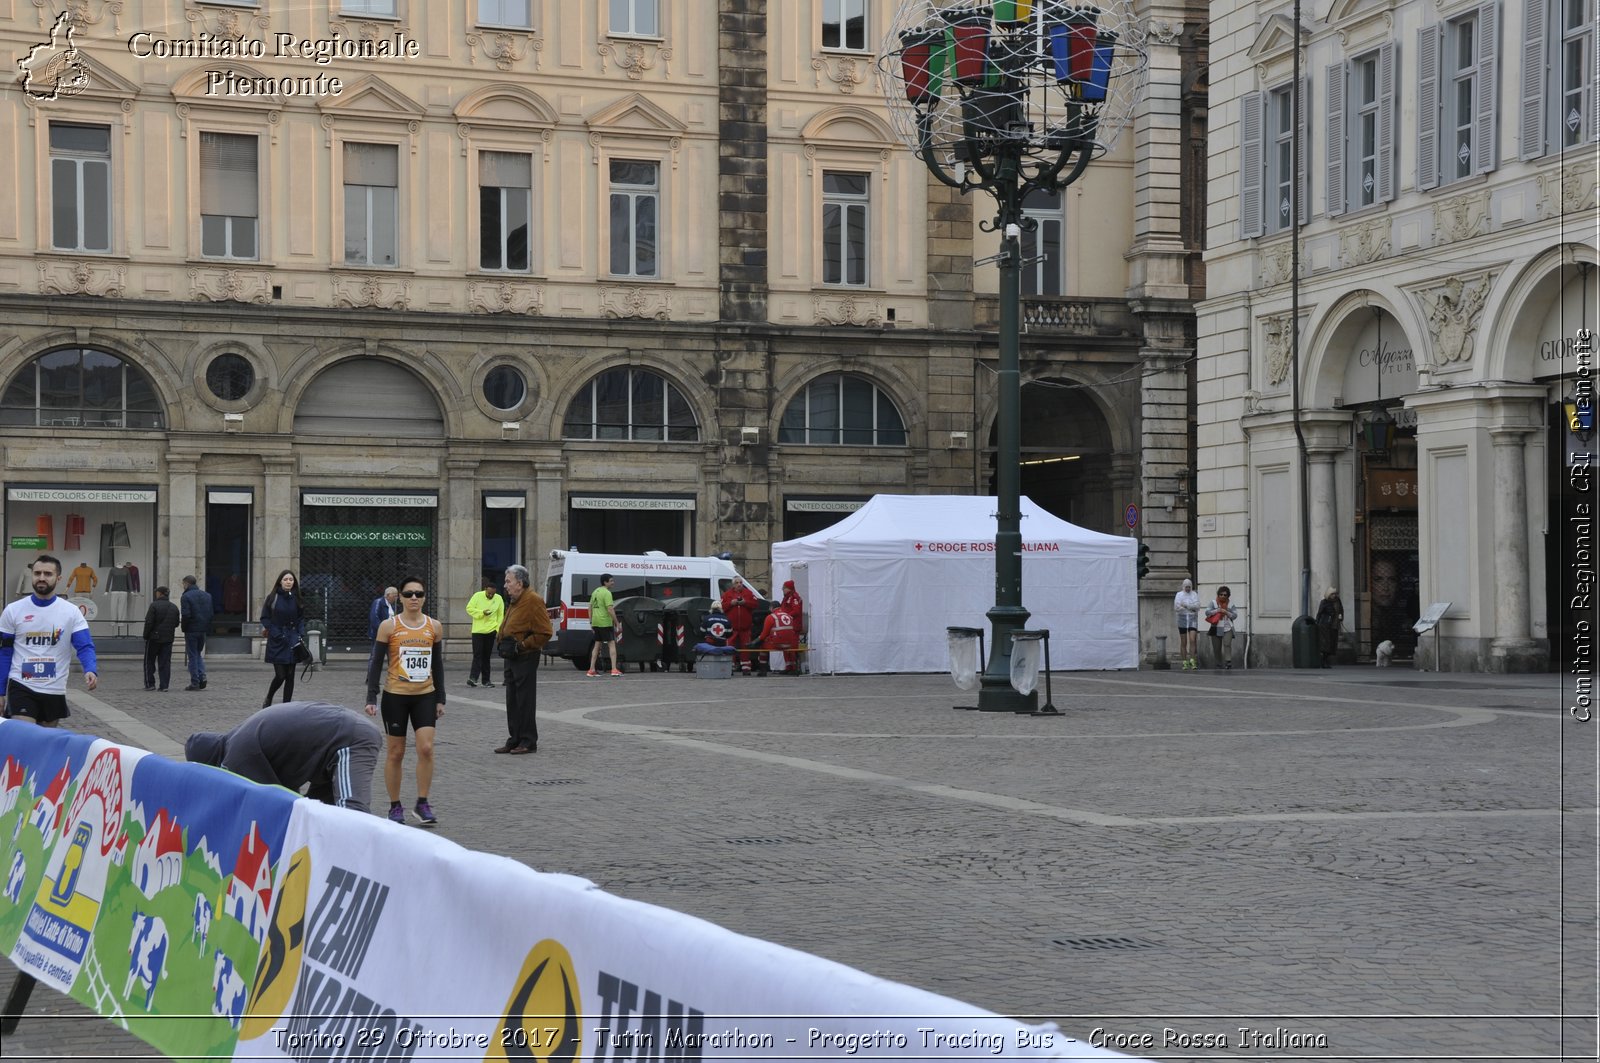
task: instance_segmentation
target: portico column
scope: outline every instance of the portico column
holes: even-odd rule
[[[1310,550],[1309,566],[1312,576],[1311,601],[1312,616],[1327,587],[1338,585],[1336,488],[1334,460],[1339,450],[1309,448]]]
[[[199,570],[199,492],[197,482],[198,459],[188,456],[168,456],[166,503],[169,525],[168,540],[163,561],[158,567],[160,575],[152,574],[151,586],[159,582],[175,586],[184,575],[204,576]]]
[[[429,604],[445,619],[449,638],[470,640],[470,622],[461,619],[461,610],[447,607],[456,594],[475,593],[481,580],[481,509],[477,478],[479,463],[475,457],[447,457],[444,462],[446,473],[439,510],[436,546],[439,568],[432,593],[435,600]]]
[[[1528,528],[1524,445],[1531,427],[1511,426],[1490,429],[1494,458],[1494,492],[1495,630],[1491,648],[1491,667],[1498,672],[1529,670],[1524,658],[1536,660],[1538,656],[1530,636],[1531,631],[1528,587]]]
[[[268,586],[280,568],[297,566],[298,546],[291,533],[299,512],[293,494],[293,481],[297,463],[295,457],[263,457],[265,483],[262,513],[262,538],[256,561],[264,567],[257,586]]]

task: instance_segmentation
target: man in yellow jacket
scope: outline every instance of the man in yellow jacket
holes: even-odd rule
[[[496,593],[495,581],[486,578],[480,591],[473,595],[465,608],[472,621],[472,662],[467,686],[492,688],[491,657],[497,632],[504,618],[505,599]]]

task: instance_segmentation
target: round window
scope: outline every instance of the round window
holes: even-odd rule
[[[254,368],[249,360],[238,354],[228,353],[214,358],[206,368],[206,382],[209,389],[217,398],[227,401],[243,400],[256,382]]]
[[[520,406],[527,394],[526,384],[522,373],[512,366],[502,365],[491,369],[484,379],[483,389],[485,398],[492,407],[501,410],[513,410]]]

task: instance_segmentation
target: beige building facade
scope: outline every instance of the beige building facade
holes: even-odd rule
[[[1211,73],[1216,116],[1211,133],[1207,300],[1199,307],[1199,570],[1206,591],[1224,582],[1247,604],[1259,662],[1288,663],[1291,622],[1305,611],[1301,573],[1308,576],[1310,613],[1329,586],[1338,588],[1346,611],[1344,655],[1367,659],[1385,642],[1423,666],[1450,670],[1517,671],[1551,667],[1592,612],[1585,589],[1587,477],[1573,474],[1592,437],[1572,433],[1563,403],[1584,393],[1586,371],[1578,336],[1596,325],[1596,20],[1592,1],[1341,3],[1304,5],[1301,39],[1301,156],[1294,158],[1294,28],[1288,3],[1242,3],[1214,9]],[[1413,624],[1434,603],[1450,603],[1439,628],[1419,640]],[[1298,321],[1291,289],[1298,250]]]
[[[826,526],[877,492],[988,492],[992,475],[994,277],[972,263],[993,250],[973,224],[993,208],[947,195],[892,133],[873,70],[892,5],[878,0],[719,3],[714,0],[334,0],[305,4],[92,1],[0,7],[0,59],[22,76],[0,102],[0,149],[15,196],[0,197],[0,440],[9,582],[41,548],[82,569],[97,638],[135,635],[152,587],[195,573],[217,602],[223,632],[242,631],[282,569],[298,572],[334,643],[360,643],[370,600],[406,571],[430,580],[432,609],[465,637],[464,602],[480,581],[521,560],[541,576],[548,550],[725,552],[762,583],[771,542]],[[1045,241],[1029,295],[1027,455],[1035,498],[1087,526],[1122,530],[1128,504],[1175,514],[1166,548],[1173,569],[1186,563],[1182,480],[1195,239],[1182,233],[1177,189],[1190,90],[1155,93],[1139,130],[1058,203],[1040,205]],[[1195,64],[1195,31],[1178,8],[1160,12],[1159,70]]]

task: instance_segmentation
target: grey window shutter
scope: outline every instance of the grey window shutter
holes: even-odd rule
[[[1327,213],[1330,218],[1345,213],[1347,201],[1344,159],[1348,133],[1344,113],[1344,102],[1347,68],[1344,61],[1327,66],[1328,101],[1327,142]]]
[[[1303,77],[1300,83],[1299,123],[1297,130],[1298,147],[1295,160],[1295,179],[1299,202],[1298,221],[1302,226],[1310,221],[1309,146],[1309,137],[1311,102],[1311,78]]]
[[[1417,171],[1416,186],[1418,190],[1432,189],[1438,185],[1440,177],[1439,148],[1439,126],[1441,114],[1441,98],[1439,82],[1439,69],[1443,26],[1436,24],[1420,29],[1418,35],[1418,61],[1419,73]]]
[[[1498,78],[1497,67],[1499,28],[1499,2],[1495,1],[1481,4],[1478,10],[1475,59],[1478,72],[1475,99],[1474,140],[1477,149],[1474,172],[1480,174],[1491,172],[1498,166]]]
[[[1600,141],[1600,84],[1596,84],[1592,81],[1589,87],[1588,136],[1591,142]],[[1592,34],[1595,50],[1590,69],[1591,78],[1600,80],[1600,30],[1594,30]]]
[[[1548,103],[1545,98],[1548,49],[1546,22],[1549,0],[1527,0],[1522,49],[1522,71],[1519,131],[1519,158],[1525,160],[1537,158],[1544,154]]]
[[[1264,175],[1263,138],[1264,113],[1263,95],[1259,92],[1250,92],[1243,95],[1241,102],[1240,227],[1241,240],[1262,236],[1264,223],[1262,202]]]
[[[1377,199],[1381,202],[1390,202],[1395,198],[1397,189],[1397,140],[1395,133],[1397,114],[1396,82],[1397,78],[1397,46],[1391,41],[1380,46],[1378,55],[1377,175]]]

